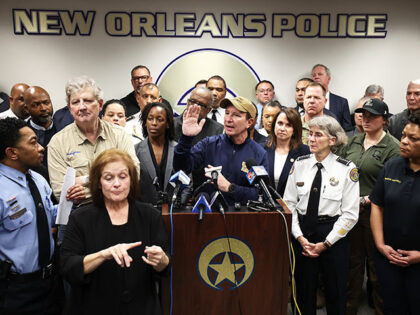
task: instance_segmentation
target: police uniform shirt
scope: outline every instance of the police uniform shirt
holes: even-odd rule
[[[326,238],[329,243],[333,244],[345,236],[357,222],[359,211],[359,187],[357,170],[354,164],[350,161],[337,157],[335,154],[331,153],[320,163],[324,166],[321,170],[322,182],[319,205],[318,216],[339,216],[332,229]],[[292,213],[292,231],[293,235],[296,239],[303,234],[300,227],[298,219],[298,215],[306,215],[311,188],[317,169],[316,163],[318,162],[313,154],[298,157],[291,169],[285,190],[284,199]]]
[[[383,226],[385,243],[395,249],[412,250],[420,250],[420,171],[415,172],[409,168],[408,160],[402,157],[396,157],[387,162],[379,175],[375,186],[369,198],[375,204],[383,208]]]
[[[7,259],[13,261],[12,271],[20,273],[30,273],[40,269],[38,262],[38,239],[35,204],[31,194],[30,189],[24,174],[17,170],[0,163],[0,252],[0,260],[6,260]],[[52,191],[45,179],[38,173],[29,170],[30,173],[39,191],[48,220],[49,226],[53,226],[56,218],[57,210],[57,205],[54,206],[50,198]],[[50,239],[50,255],[52,256],[54,249],[54,243],[52,238],[51,229],[49,229]]]
[[[139,112],[127,118],[127,120],[126,124],[124,128],[126,132],[132,136],[132,140],[134,145],[138,144],[140,142],[144,139],[141,120],[141,111],[139,111]]]
[[[216,118],[217,122],[223,125],[224,123],[224,121],[225,109],[219,106],[217,109],[212,108],[208,114],[207,115],[208,118],[212,119],[213,113],[215,113]],[[214,112],[212,111],[215,110]]]

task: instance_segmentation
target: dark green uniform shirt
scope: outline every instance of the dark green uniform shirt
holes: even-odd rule
[[[371,147],[365,151],[363,144],[365,137],[365,133],[354,136],[350,139],[348,144],[341,150],[339,155],[354,162],[358,168],[359,172],[360,196],[368,196],[371,192],[376,182],[379,173],[383,167],[386,161],[395,156],[399,156],[399,141],[388,132],[379,143]]]

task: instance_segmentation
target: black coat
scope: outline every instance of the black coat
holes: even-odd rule
[[[128,253],[133,259],[130,268],[122,268],[112,259],[101,264],[98,268],[88,275],[83,274],[83,260],[86,255],[98,252],[116,244],[111,235],[111,230],[121,228],[112,224],[106,209],[92,204],[75,210],[71,213],[63,243],[61,247],[61,255],[60,259],[61,271],[65,278],[72,285],[69,306],[69,314],[132,314],[136,312],[140,314],[151,314],[156,315],[161,313],[159,302],[155,286],[155,282],[159,274],[140,257],[144,255],[145,246],[158,245],[168,254],[168,246],[167,237],[160,214],[149,205],[138,202],[130,202],[128,219],[124,241],[126,243],[142,241],[141,246],[130,249]],[[127,295],[132,297],[127,303],[122,302]],[[128,290],[129,294],[122,294]]]

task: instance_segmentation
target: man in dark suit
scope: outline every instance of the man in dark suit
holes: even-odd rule
[[[312,69],[312,79],[316,82],[322,84],[325,88],[327,92],[326,96],[327,102],[325,108],[329,110],[335,114],[336,118],[343,128],[344,130],[348,130],[352,129],[352,127],[348,101],[347,99],[337,95],[330,92],[328,88],[331,78],[331,73],[328,67],[324,65],[320,64],[316,64]]]
[[[0,112],[3,112],[9,109],[10,106],[9,101],[9,97],[6,93],[2,92],[0,92]]]
[[[193,144],[194,145],[201,140],[207,137],[217,135],[223,133],[224,128],[223,125],[210,118],[206,117],[209,110],[212,107],[213,99],[211,92],[207,88],[199,87],[193,90],[190,95],[187,101],[187,108],[193,104],[199,105],[201,109],[200,112],[199,119],[205,119],[206,121],[200,133],[194,137]],[[174,119],[175,129],[175,139],[178,140],[182,133],[183,115],[180,115]]]

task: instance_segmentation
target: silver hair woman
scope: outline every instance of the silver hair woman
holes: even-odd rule
[[[290,172],[284,195],[284,199],[292,213],[292,233],[294,237],[292,241],[296,256],[295,276],[297,292],[297,302],[303,314],[316,314],[316,298],[318,274],[323,272],[324,278],[327,314],[345,314],[346,302],[346,289],[350,252],[350,246],[347,234],[353,227],[358,219],[359,186],[357,169],[353,163],[336,155],[331,151],[340,149],[347,141],[347,137],[343,129],[333,117],[323,116],[311,119],[309,126],[310,130],[309,143],[311,154],[297,158]]]

